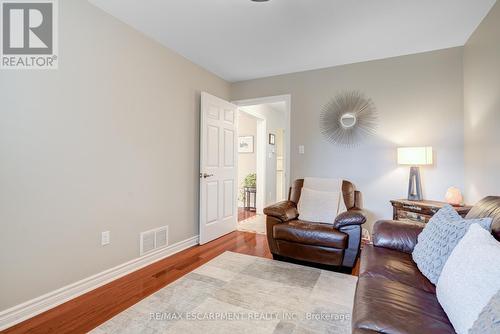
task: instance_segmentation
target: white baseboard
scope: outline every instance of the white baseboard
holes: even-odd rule
[[[167,247],[127,262],[102,272],[33,299],[0,312],[0,331],[10,327],[32,317],[95,289],[117,279],[137,270],[183,250],[198,244],[199,236],[197,236],[181,241]]]

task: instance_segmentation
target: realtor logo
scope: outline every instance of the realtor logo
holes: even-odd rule
[[[57,4],[56,0],[36,0],[26,1],[0,0],[1,10],[1,50],[0,54],[1,58],[0,68],[5,69],[56,69],[58,64],[57,50]]]

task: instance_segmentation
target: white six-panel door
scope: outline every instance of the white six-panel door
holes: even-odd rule
[[[236,128],[237,112],[237,106],[202,91],[201,98],[200,170],[200,213],[199,226],[200,244],[203,244],[235,230],[237,222],[237,136]]]

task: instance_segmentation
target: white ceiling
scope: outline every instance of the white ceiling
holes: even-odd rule
[[[275,102],[271,103],[264,103],[256,105],[244,106],[239,106],[239,109],[246,111],[251,111],[255,109],[255,107],[259,107],[263,106],[268,107],[274,111],[278,113],[281,113],[280,117],[285,117],[286,106],[285,102]]]
[[[245,0],[89,0],[94,4],[180,54],[210,71],[231,82],[338,65],[416,53],[463,45],[494,4],[495,0],[293,0],[272,0],[262,3]]]
[[[286,109],[286,103],[284,102],[276,102],[272,103],[268,103],[267,106],[268,106],[272,109],[276,111],[284,114]]]

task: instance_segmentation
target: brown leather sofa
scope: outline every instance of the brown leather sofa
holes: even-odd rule
[[[422,230],[425,224],[394,221],[379,221],[374,225],[373,234],[373,245],[364,247],[361,253],[361,267],[355,297],[352,324],[352,334],[387,333],[403,333],[428,334],[437,333],[442,334],[455,332],[445,313],[438,302],[435,287],[418,269],[416,265],[412,260],[411,253],[417,242],[417,236]],[[490,197],[485,198],[472,208],[466,218],[478,218],[493,217],[492,232],[496,239],[500,241],[500,197]]]
[[[271,253],[275,259],[293,261],[297,261],[329,267],[336,267],[345,271],[350,271],[355,264],[359,253],[361,237],[361,226],[366,220],[361,201],[361,193],[355,189],[354,185],[348,181],[343,181],[342,190],[347,211],[338,215],[333,224],[325,224],[305,221],[297,219],[299,215],[297,208],[304,180],[300,179],[294,182],[289,192],[288,200],[276,204],[263,209],[266,215],[267,237]]]

